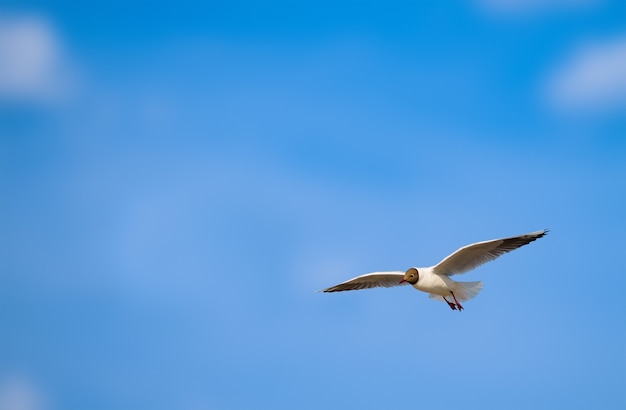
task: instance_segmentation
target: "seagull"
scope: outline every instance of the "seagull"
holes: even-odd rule
[[[549,231],[546,229],[517,236],[474,243],[461,248],[445,258],[435,266],[420,268],[412,267],[405,272],[399,271],[377,272],[361,275],[337,285],[322,290],[321,292],[335,292],[365,289],[377,287],[391,287],[410,284],[416,289],[430,294],[430,298],[446,302],[451,309],[460,311],[464,309],[459,301],[466,301],[476,296],[481,290],[483,286],[482,281],[470,282],[459,282],[452,280],[450,276],[467,272],[502,255],[532,242],[546,235]]]

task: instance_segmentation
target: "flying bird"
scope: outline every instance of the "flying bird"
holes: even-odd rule
[[[445,258],[435,266],[420,268],[413,267],[405,271],[375,272],[359,276],[321,291],[324,292],[335,292],[364,289],[378,287],[391,287],[411,284],[416,289],[430,294],[430,298],[446,302],[451,309],[460,311],[464,309],[459,301],[466,301],[476,296],[481,290],[484,284],[480,281],[472,282],[457,282],[450,278],[451,276],[464,273],[474,269],[483,264],[493,260],[504,254],[512,251],[546,235],[549,231],[545,229],[539,231],[517,236],[474,243],[461,248]]]

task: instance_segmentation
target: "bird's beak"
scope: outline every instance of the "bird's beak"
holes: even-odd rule
[[[400,284],[404,283],[405,282],[407,281],[403,278],[399,283]]]

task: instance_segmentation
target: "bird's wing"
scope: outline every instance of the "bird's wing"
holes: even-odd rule
[[[379,287],[387,287],[400,286],[408,284],[407,282],[400,283],[404,276],[404,272],[398,271],[394,271],[390,272],[376,272],[362,275],[349,280],[332,287],[320,291],[323,292],[334,292],[365,289]]]
[[[541,230],[535,232],[518,236],[474,243],[461,248],[452,254],[443,259],[440,263],[433,267],[433,272],[440,275],[452,275],[464,273],[473,269],[485,263],[493,260],[504,254],[514,250],[546,235],[549,230]]]

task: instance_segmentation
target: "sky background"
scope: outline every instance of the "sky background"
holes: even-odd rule
[[[324,1],[251,1],[193,2],[4,0],[0,5],[0,410],[105,409],[235,410],[240,409],[526,409],[531,408],[624,409],[626,400],[626,2],[606,0]],[[484,290],[459,313],[408,287],[328,294],[314,292],[366,272],[433,265],[456,249],[473,242],[530,232],[549,227],[550,235],[457,279],[484,281]]]

